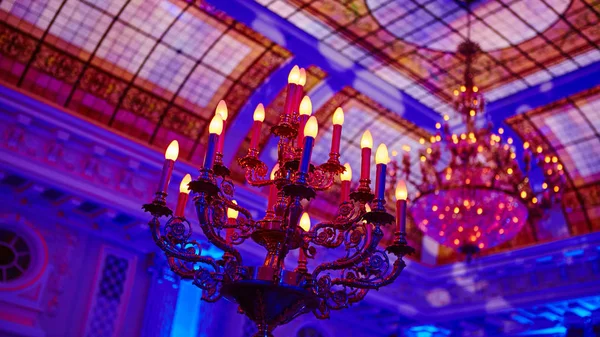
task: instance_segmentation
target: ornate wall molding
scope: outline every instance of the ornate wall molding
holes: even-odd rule
[[[10,170],[21,173],[58,188],[86,198],[90,198],[116,212],[122,212],[140,219],[145,218],[140,205],[152,196],[157,183],[154,179],[162,167],[163,155],[122,135],[111,132],[91,122],[80,119],[50,104],[37,101],[15,89],[0,87],[0,137],[4,140],[0,145],[0,164]],[[263,198],[256,198],[255,194],[242,186],[236,190],[236,198],[257,215],[265,202]],[[177,162],[172,180],[176,182],[186,173],[195,173],[198,169],[185,162]],[[177,196],[178,184],[172,182],[170,195],[172,203]],[[190,202],[188,212],[194,211]]]

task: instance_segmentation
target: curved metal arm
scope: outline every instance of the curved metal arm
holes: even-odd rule
[[[230,208],[235,210],[241,213],[250,221],[253,222],[252,216],[250,212],[246,209],[237,204],[234,203],[230,200],[226,198],[220,198],[219,200],[224,203],[227,208]]]
[[[376,248],[383,236],[383,231],[377,226],[374,230],[370,228],[371,224],[365,224],[365,244],[362,248],[357,250],[353,255],[335,260],[332,262],[325,262],[316,267],[313,272],[313,279],[318,279],[318,275],[325,270],[342,270],[351,267],[357,263],[366,259]]]
[[[363,299],[366,295],[368,293],[369,289],[363,288],[355,292],[354,292],[353,296],[349,296],[348,299],[348,303],[350,304],[357,303]]]
[[[170,245],[164,236],[161,235],[160,230],[160,221],[155,217],[149,222],[149,226],[152,234],[153,239],[159,248],[165,252],[168,256],[172,257],[189,262],[196,263],[203,263],[211,265],[216,265],[215,260],[210,257],[202,256],[198,253],[192,253],[186,252],[182,249],[177,248]],[[194,244],[196,242],[187,242],[183,244],[184,247],[186,243]]]
[[[218,248],[231,255],[240,264],[242,263],[242,259],[241,255],[238,250],[233,247],[233,245],[228,244],[225,240],[214,231],[215,226],[213,224],[209,219],[207,212],[209,206],[205,197],[200,195],[195,197],[195,201],[196,209],[201,229],[209,241],[213,244]]]
[[[347,307],[352,304],[361,301],[366,295],[369,291],[369,289],[362,289],[347,287],[344,286],[342,289],[336,290],[330,290],[326,296],[324,302],[328,309],[335,310],[340,310]]]
[[[221,298],[222,294],[221,290],[223,283],[223,275],[216,273],[212,273],[204,269],[199,269],[194,275],[193,284],[202,289],[202,299],[207,302],[215,302]]]
[[[323,191],[329,189],[333,184],[335,180],[335,174],[330,173],[323,170],[318,166],[308,177],[308,184],[314,189],[319,191]]]
[[[310,241],[314,244],[328,248],[337,248],[344,242],[343,237],[343,233],[349,229],[360,220],[364,213],[364,211],[356,211],[357,209],[352,202],[345,202],[339,206],[337,218],[334,222],[324,222],[316,225],[305,235],[310,238]]]
[[[265,186],[270,184],[273,182],[267,177],[268,169],[266,165],[261,161],[257,160],[254,166],[249,166],[245,167],[245,178],[248,183],[252,186],[258,186],[256,187]]]
[[[380,277],[379,281],[375,281],[368,279],[362,279],[358,278],[354,279],[346,278],[336,278],[331,281],[332,285],[339,285],[356,288],[365,289],[378,289],[381,287],[391,284],[401,273],[406,266],[406,264],[402,258],[398,257],[394,263],[392,271],[383,277]]]
[[[179,260],[172,256],[168,256],[167,261],[169,266],[176,274],[185,279],[193,279],[198,270],[191,268],[189,268],[186,266]],[[210,263],[202,262],[211,266],[216,274],[220,274],[219,271],[219,267],[214,259],[210,258]],[[199,269],[207,269],[200,266]]]

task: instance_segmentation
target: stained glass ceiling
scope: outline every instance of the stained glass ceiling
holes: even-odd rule
[[[134,137],[162,148],[173,138],[179,139],[183,155],[189,160],[200,159],[206,126],[218,101],[223,98],[229,103],[231,119],[266,77],[290,57],[289,52],[226,15],[206,5],[193,2],[160,0],[7,0],[0,2],[0,64],[4,80]]]
[[[232,120],[262,84],[293,57],[289,51],[204,2],[177,0],[5,0],[0,2],[0,80],[143,142],[162,149],[172,138],[179,139],[183,158],[198,163],[203,155],[208,122],[219,99],[226,99]],[[464,66],[454,50],[466,33],[466,12],[462,2],[447,0],[256,0],[266,7],[319,40],[440,113],[450,113],[449,100],[452,89],[459,85]],[[600,60],[600,0],[478,0],[473,5],[473,38],[485,50],[476,63],[476,80],[489,100],[496,100],[531,86],[545,82]],[[564,209],[569,224],[566,236],[600,230],[600,162],[591,154],[599,148],[600,87],[513,118],[507,122],[525,139],[551,149],[565,165],[571,187],[565,198]],[[315,162],[327,160],[331,138],[331,114],[340,105],[346,113],[343,136],[342,159],[358,171],[360,156],[359,141],[363,131],[370,128],[376,145],[382,141],[401,158],[404,149],[410,148],[414,174],[419,175],[417,151],[430,137],[423,129],[401,118],[397,114],[344,83],[342,91],[329,93],[315,113],[320,123],[319,139],[314,151]],[[558,237],[564,234],[549,229],[528,227],[500,251]],[[268,132],[284,100],[284,82],[274,100],[266,102],[267,114],[260,145],[263,156],[272,153]],[[329,85],[330,74],[315,65],[305,65],[308,73],[306,90],[311,94]],[[336,204],[334,192],[327,204],[315,204],[314,211],[326,211]],[[236,150],[240,156],[247,151],[249,139],[246,135]],[[459,258],[441,250],[439,261],[448,262]],[[233,163],[232,170],[235,179],[242,179],[242,173]],[[422,233],[412,233],[412,241],[418,247]]]
[[[452,113],[448,104],[452,90],[461,84],[463,69],[460,59],[453,50],[466,37],[467,11],[463,2],[451,0],[353,0],[349,1],[295,0],[255,0],[316,38],[323,44],[328,45],[428,106],[441,113]],[[475,62],[475,81],[486,93],[488,101],[496,100],[535,85],[549,81],[559,76],[600,60],[600,2],[591,0],[482,0],[473,3],[472,14],[473,22],[472,39],[480,44],[484,51]]]
[[[514,117],[508,122],[520,135],[534,146],[541,146],[557,156],[564,165],[569,188],[565,196],[563,205],[571,234],[581,234],[600,230],[600,157],[596,154],[600,148],[600,86],[599,86],[546,106],[542,107]]]

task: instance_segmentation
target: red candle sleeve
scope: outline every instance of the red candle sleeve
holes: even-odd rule
[[[342,181],[341,184],[341,202],[344,202],[349,201],[350,189],[350,181]]]
[[[299,118],[299,125],[297,139],[297,147],[302,147],[304,142],[304,129],[308,120],[310,116],[306,115],[300,115]]]
[[[297,85],[293,83],[288,83],[287,88],[286,99],[284,107],[284,114],[288,115],[292,114],[294,108],[295,98],[295,92],[298,86],[299,85]]]
[[[219,137],[217,145],[217,153],[223,153],[224,141],[224,136],[226,131],[226,127],[227,121],[225,120],[223,120],[223,126],[222,131]]]
[[[299,85],[297,85],[294,91],[294,99],[292,107],[292,112],[299,112],[299,110],[300,104],[304,96],[304,90],[303,86]]]
[[[233,228],[226,228],[225,232],[226,234],[226,243],[230,245],[232,242],[232,237],[234,233],[235,229]],[[230,225],[235,224],[236,219],[228,219],[227,223]]]
[[[362,148],[361,154],[361,180],[371,179],[370,178],[370,172],[371,152],[371,148],[365,147],[366,148]]]
[[[268,210],[273,210],[275,204],[277,199],[278,191],[277,186],[276,188],[275,184],[271,184],[269,188],[268,202],[267,209]]]
[[[342,125],[333,124],[333,129],[332,142],[331,149],[331,153],[338,153],[339,155],[340,149],[341,135],[342,129]]]
[[[185,209],[187,202],[189,196],[188,193],[179,193],[175,214],[175,216],[180,217],[184,216]]]
[[[252,134],[250,146],[251,149],[258,149],[258,145],[260,137],[260,133],[262,125],[262,121],[254,121],[252,129]]]

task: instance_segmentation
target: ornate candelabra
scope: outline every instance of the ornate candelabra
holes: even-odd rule
[[[254,220],[249,211],[234,202],[234,185],[229,176],[229,170],[222,162],[222,135],[227,117],[226,104],[220,103],[210,126],[210,135],[203,166],[193,181],[188,174],[181,183],[179,200],[174,214],[165,202],[168,184],[176,157],[177,143],[173,142],[168,148],[158,191],[150,204],[144,205],[144,209],[152,215],[149,225],[154,241],[166,255],[171,269],[184,279],[189,279],[203,290],[202,300],[213,302],[223,297],[239,305],[239,310],[255,322],[258,328],[257,336],[272,336],[272,330],[302,314],[312,311],[317,318],[328,318],[331,310],[338,310],[362,300],[370,289],[377,289],[390,284],[398,277],[405,266],[402,257],[415,251],[406,242],[406,186],[400,182],[397,191],[397,217],[386,212],[384,199],[386,170],[389,159],[385,145],[380,145],[376,154],[377,170],[375,194],[371,189],[370,173],[372,140],[367,130],[363,138],[361,177],[358,188],[350,193],[351,172],[348,165],[344,166],[339,163],[339,149],[344,113],[339,107],[333,115],[333,139],[329,161],[319,165],[311,164],[311,153],[318,129],[309,98],[303,93],[304,75],[296,66],[289,75],[285,107],[271,133],[279,138],[277,163],[269,177],[267,165],[258,158],[258,139],[266,111],[260,104],[255,111],[250,150],[238,162],[244,170],[247,182],[254,187],[269,186],[268,205],[263,219]],[[334,218],[310,228],[310,220],[303,205],[334,184],[337,176],[341,176],[342,191],[340,205]],[[191,190],[200,228],[210,243],[224,251],[221,259],[203,256],[199,242],[193,239],[192,225],[184,216],[185,203]],[[266,249],[263,265],[247,266],[236,247],[250,239]],[[337,249],[341,254],[331,261],[315,260],[317,265],[312,271],[307,268],[307,261],[327,249]],[[393,227],[395,221],[395,239],[389,247],[383,248],[379,246],[386,227]],[[298,264],[293,270],[283,262],[293,250],[298,250]]]

